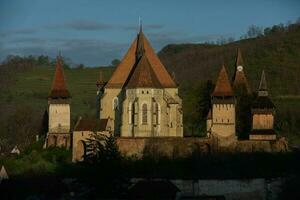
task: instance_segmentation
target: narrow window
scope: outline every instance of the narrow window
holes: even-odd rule
[[[143,124],[147,124],[147,104],[143,104],[142,107],[142,122]]]
[[[116,98],[118,97],[114,98],[113,103],[113,110],[118,110],[119,106],[118,98]]]

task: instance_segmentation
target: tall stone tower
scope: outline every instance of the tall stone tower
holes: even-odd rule
[[[46,140],[46,147],[52,146],[70,148],[70,100],[71,96],[67,88],[62,65],[61,56],[57,57],[55,74],[51,90],[48,97],[48,101],[49,125],[48,132]]]
[[[236,102],[234,97],[232,88],[224,65],[223,65],[219,74],[216,84],[215,88],[212,94],[212,110],[211,133],[212,137],[217,138],[219,146],[228,146],[237,140],[236,134],[236,125],[235,112]]]
[[[258,96],[256,100],[254,102],[252,106],[252,130],[249,136],[250,140],[276,140],[276,134],[274,130],[274,124],[275,106],[271,100],[268,95],[268,92],[266,80],[264,71],[262,71],[261,79],[258,92]]]
[[[243,95],[247,95],[251,94],[251,89],[248,83],[245,73],[245,67],[244,62],[242,56],[241,50],[239,47],[237,50],[237,56],[236,60],[235,69],[234,75],[232,80],[233,84],[233,88],[235,92],[241,95],[243,92]]]

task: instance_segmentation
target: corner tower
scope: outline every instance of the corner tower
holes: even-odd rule
[[[216,84],[215,88],[212,94],[212,110],[211,133],[212,137],[217,138],[220,146],[229,146],[232,142],[236,141],[236,129],[235,131],[236,125],[235,112],[236,102],[234,97],[232,88],[224,64],[220,71]]]
[[[245,67],[244,62],[242,56],[241,50],[239,47],[237,50],[237,56],[235,66],[235,70],[233,78],[233,86],[234,92],[238,94],[239,95],[244,94],[248,95],[251,94],[251,90],[246,77],[245,72]]]
[[[54,78],[52,86],[48,98],[49,127],[46,142],[46,147],[54,146],[61,147],[70,148],[70,100],[71,96],[67,88],[63,70],[61,57],[58,55],[56,62],[56,66]]]
[[[275,106],[271,100],[268,95],[268,91],[267,84],[264,71],[262,71],[261,79],[258,92],[258,96],[256,100],[254,102],[252,106],[252,130],[249,136],[250,140],[276,140],[276,134],[274,130],[274,122],[275,110]]]

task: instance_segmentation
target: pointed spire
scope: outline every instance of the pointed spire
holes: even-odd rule
[[[56,64],[56,68],[53,82],[51,90],[49,96],[49,98],[69,98],[70,96],[69,92],[67,89],[64,74],[62,64],[61,55],[60,55],[58,56],[57,57]]]
[[[136,60],[140,59],[145,52],[144,43],[144,35],[142,29],[142,24],[140,19],[140,28],[139,32],[137,36],[137,41],[136,56]]]
[[[238,46],[237,52],[236,67],[241,66],[242,66],[243,68],[244,64],[242,56],[241,50]]]
[[[99,77],[96,84],[98,86],[96,87],[101,87],[105,84],[103,75],[103,71],[101,68],[99,71]]]
[[[232,89],[228,76],[226,69],[224,65],[225,64],[223,64],[218,77],[214,91],[212,95],[216,97],[226,97],[233,96],[233,92]]]
[[[245,89],[245,94],[251,94],[251,90],[246,77],[244,69],[244,62],[242,56],[241,50],[240,48],[237,49],[236,66],[236,67],[233,78],[232,77],[233,85],[236,93],[236,91],[243,92],[243,94]],[[242,89],[244,91],[239,91]]]
[[[264,70],[263,69],[260,82],[259,87],[258,95],[261,96],[268,96],[268,91],[266,79]]]

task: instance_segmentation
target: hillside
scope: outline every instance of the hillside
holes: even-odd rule
[[[266,69],[268,84],[271,91],[272,99],[277,107],[276,124],[276,130],[282,135],[288,137],[291,144],[300,144],[300,48],[300,26],[288,30],[257,38],[244,40],[224,45],[185,44],[179,45],[168,45],[159,52],[160,58],[169,71],[176,73],[176,78],[180,85],[179,92],[183,100],[184,134],[189,135],[205,135],[205,119],[209,102],[209,91],[212,87],[211,83],[207,84],[207,80],[215,81],[223,57],[226,65],[232,76],[233,72],[237,46],[242,49],[246,74],[253,89],[257,88],[262,68]],[[0,69],[0,121],[0,146],[12,146],[16,144],[28,143],[34,139],[36,134],[41,133],[45,134],[45,130],[40,130],[43,125],[43,114],[47,107],[47,96],[51,86],[54,73],[54,64],[47,61],[38,63],[31,56],[25,59],[17,58],[9,64],[1,64]],[[68,87],[72,96],[71,105],[72,121],[73,125],[79,115],[85,115],[93,117],[96,115],[96,81],[99,75],[99,68],[79,68],[73,69],[65,68],[65,74]],[[113,67],[104,67],[104,78],[108,80],[114,69]],[[210,89],[206,88],[210,84]]]
[[[174,71],[179,82],[191,82],[197,80],[206,80],[210,79],[214,81],[216,79],[217,73],[223,60],[231,76],[233,75],[237,47],[241,48],[243,57],[245,64],[244,68],[252,88],[256,90],[262,69],[266,70],[269,87],[272,95],[300,95],[300,25],[289,26],[289,27],[282,31],[280,31],[256,38],[243,40],[223,45],[195,44],[171,44],[166,46],[159,52],[159,56],[169,71]]]

